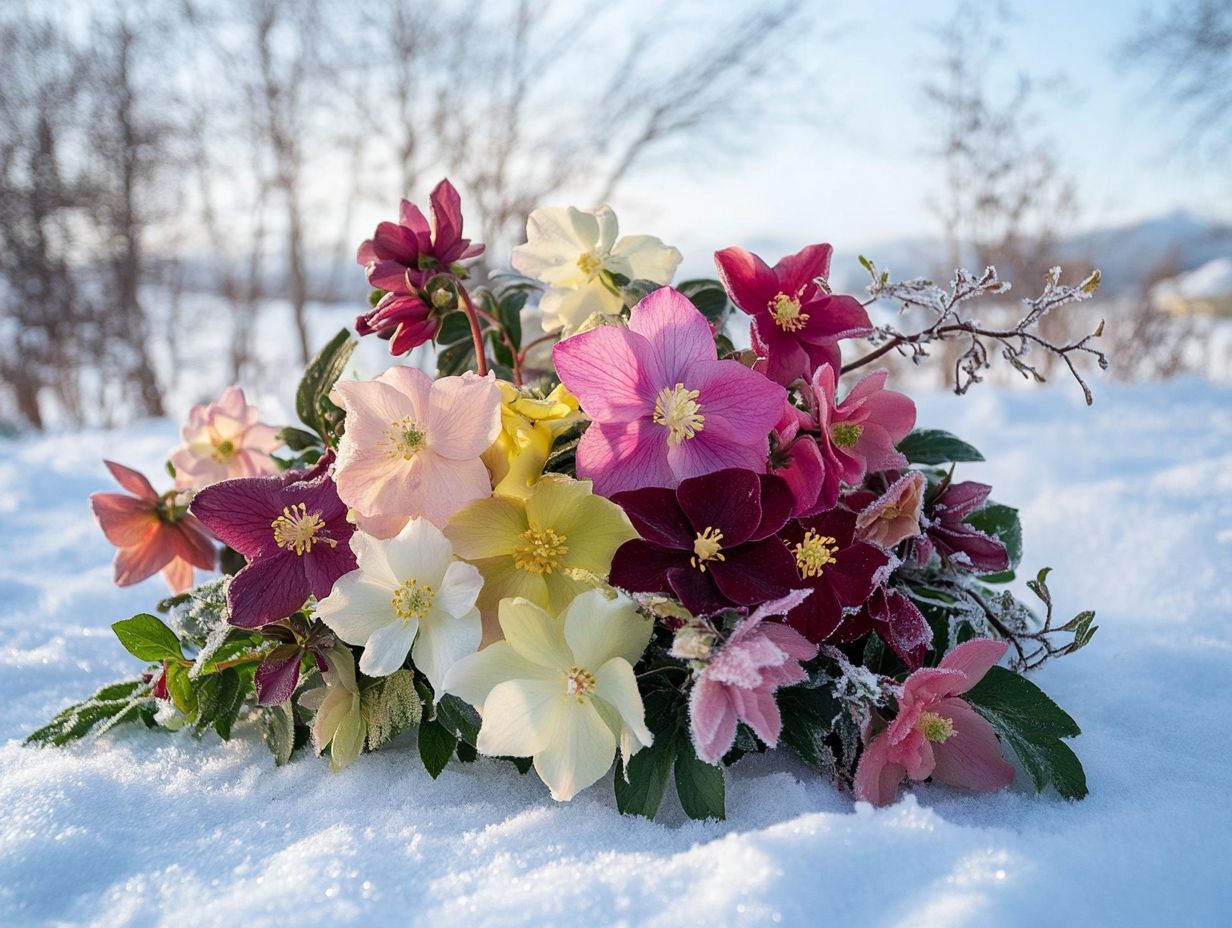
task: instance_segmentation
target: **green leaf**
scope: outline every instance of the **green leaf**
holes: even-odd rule
[[[520,348],[522,337],[521,314],[528,297],[528,291],[520,289],[502,295],[497,305],[497,317],[508,336],[515,350]]]
[[[455,311],[444,317],[437,331],[435,341],[441,345],[451,345],[471,338],[471,331],[469,321],[465,313],[461,311]]]
[[[228,668],[221,672],[200,678],[196,689],[197,713],[195,724],[196,731],[200,733],[212,725],[224,740],[229,739],[231,727],[243,701],[240,672],[235,668]]]
[[[27,744],[48,744],[60,746],[83,737],[99,726],[113,727],[121,722],[137,720],[147,710],[152,711],[154,701],[139,679],[106,685],[87,700],[69,706],[56,715],[50,722],[30,734],[25,740]]]
[[[290,701],[278,705],[266,708],[263,713],[264,717],[263,736],[266,744],[272,752],[277,766],[281,766],[289,762],[296,747],[294,710]]]
[[[343,328],[312,360],[306,369],[296,394],[296,411],[302,422],[318,433],[327,445],[335,442],[342,419],[341,410],[327,398],[343,371],[358,343]]]
[[[196,689],[185,668],[176,663],[168,663],[166,667],[165,674],[169,695],[176,706],[190,722],[195,720],[198,707],[198,699]]]
[[[311,449],[320,449],[321,441],[318,436],[299,428],[288,426],[279,431],[278,437],[286,446],[291,451],[299,452]]]
[[[399,734],[419,724],[423,707],[414,685],[414,677],[411,671],[402,669],[362,689],[361,695],[361,712],[367,725],[367,743],[369,750],[375,750]]]
[[[717,284],[697,289],[687,294],[689,299],[703,316],[712,323],[720,321],[726,313],[729,307],[728,297],[722,287]]]
[[[832,753],[824,741],[832,732],[837,718],[842,710],[842,705],[828,686],[797,685],[779,690],[777,697],[783,724],[779,740],[794,752],[807,764],[817,770],[828,771],[833,765]]]
[[[453,694],[444,694],[436,705],[436,719],[458,739],[472,746],[476,746],[481,720],[478,712],[466,702]]]
[[[725,794],[724,773],[722,767],[707,764],[696,757],[690,738],[686,730],[677,740],[677,755],[675,765],[675,780],[678,797],[685,812],[691,819],[712,819],[723,820],[725,816]]]
[[[1038,791],[1050,784],[1066,799],[1077,800],[1087,795],[1088,790],[1082,765],[1074,753],[1061,739],[1079,736],[1080,729],[1073,719],[1032,682],[1005,668],[993,667],[977,685],[964,694],[964,698],[989,722],[1001,737],[1016,753]]]
[[[931,429],[917,429],[905,437],[897,446],[898,450],[907,457],[909,462],[928,465],[963,462],[977,462],[985,460],[981,453],[972,446],[946,431]]]
[[[440,352],[437,359],[437,377],[457,375],[470,368],[474,362],[474,353],[472,341],[468,338],[453,345]]]
[[[987,535],[997,538],[1005,545],[1009,561],[1010,572],[1019,565],[1022,555],[1022,530],[1017,509],[998,503],[989,503],[966,518],[965,522]],[[995,579],[989,582],[1000,582]]]
[[[676,760],[677,751],[676,740],[679,710],[679,702],[661,690],[647,694],[644,700],[646,723],[654,736],[654,743],[633,755],[626,768],[619,759],[614,784],[618,810],[624,814],[635,814],[654,819],[662,799]]]
[[[425,767],[433,779],[438,778],[457,748],[457,738],[440,722],[424,718],[420,724],[418,732],[418,746],[421,759]]]
[[[175,633],[158,618],[149,614],[139,614],[131,618],[114,623],[112,628],[123,647],[131,654],[141,660],[150,662],[182,659],[183,655],[180,643]]]

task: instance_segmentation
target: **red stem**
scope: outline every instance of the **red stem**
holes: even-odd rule
[[[478,317],[478,311],[465,288],[459,287],[459,292],[462,298],[463,310],[467,316],[470,325],[476,359],[476,371],[481,376],[485,376],[488,372],[483,336]]]

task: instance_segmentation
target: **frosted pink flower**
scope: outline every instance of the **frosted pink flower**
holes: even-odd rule
[[[595,492],[603,495],[650,486],[675,487],[684,479],[730,467],[765,472],[769,434],[782,412],[786,390],[736,361],[718,360],[710,325],[687,298],[669,287],[652,292],[633,309],[627,329],[607,325],[574,336],[555,345],[553,356],[559,377],[593,421],[577,447],[577,476],[593,480]]]
[[[894,482],[882,496],[861,510],[856,521],[857,536],[863,540],[875,543],[886,549],[891,549],[905,539],[918,536],[921,532],[920,517],[927,481],[925,475],[919,471],[910,471]]]
[[[801,517],[820,511],[819,501],[825,480],[825,463],[817,439],[808,431],[816,425],[809,414],[787,402],[781,419],[773,431],[768,471],[784,479],[790,488],[793,496],[793,517]]]
[[[708,763],[717,764],[733,745],[739,720],[745,722],[768,747],[775,748],[782,728],[782,719],[774,694],[779,687],[802,682],[807,675],[800,663],[816,656],[818,648],[793,629],[779,622],[765,621],[771,616],[785,614],[809,595],[808,591],[798,591],[782,599],[764,605],[743,620],[697,677],[690,698],[690,720],[692,737],[697,756]]]
[[[993,791],[1009,785],[1014,779],[1014,768],[1003,758],[1001,746],[991,725],[959,696],[974,687],[1005,653],[1008,643],[989,639],[975,639],[959,646],[944,657],[938,667],[916,670],[907,679],[898,698],[898,715],[868,743],[857,767],[854,786],[856,796],[879,806],[893,803],[904,776],[916,782],[931,777],[940,782],[977,791]]]
[[[275,427],[260,422],[257,407],[248,404],[240,386],[230,386],[216,402],[194,405],[181,429],[182,444],[171,453],[170,460],[176,471],[176,485],[181,489],[200,489],[226,479],[276,474],[280,470],[271,453],[283,444]]]
[[[411,517],[424,517],[440,526],[464,506],[491,493],[490,477],[479,456],[492,445],[500,431],[501,394],[492,375],[483,378],[471,373],[434,380],[418,369],[395,365],[374,381],[337,383],[330,398],[346,410],[346,430],[339,446],[335,475],[340,498],[358,514],[359,527],[381,538],[393,537]]]

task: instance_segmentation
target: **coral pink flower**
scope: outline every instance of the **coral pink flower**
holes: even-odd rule
[[[938,667],[918,669],[907,678],[898,697],[898,713],[894,720],[868,743],[858,765],[854,785],[856,796],[879,806],[893,803],[904,776],[918,782],[931,776],[937,781],[977,791],[993,791],[1009,785],[1014,779],[1014,768],[1004,760],[1000,744],[992,726],[959,696],[974,687],[1007,651],[1008,643],[980,638],[959,646],[944,657]]]
[[[878,371],[861,378],[839,404],[836,400],[837,378],[835,367],[821,366],[813,376],[811,403],[820,433],[818,441],[826,469],[818,508],[827,509],[837,502],[840,484],[858,486],[866,474],[905,467],[907,459],[894,448],[914,427],[916,416],[915,403],[904,394],[884,389],[888,371]]]
[[[857,535],[863,540],[875,543],[886,549],[891,549],[905,539],[918,536],[921,532],[920,518],[927,481],[925,475],[919,471],[910,471],[894,482],[884,494],[859,512],[856,522]]]
[[[276,474],[279,468],[271,453],[282,445],[276,428],[259,422],[258,408],[247,403],[242,389],[236,385],[226,389],[215,403],[193,405],[181,430],[183,444],[172,452],[170,460],[176,471],[176,485],[182,489],[200,489],[225,479]]]
[[[837,369],[840,363],[839,339],[867,335],[873,329],[865,308],[852,296],[832,295],[823,280],[829,273],[832,246],[817,243],[783,259],[772,269],[758,256],[735,246],[715,253],[715,260],[722,283],[734,303],[753,318],[751,328],[753,347],[764,360],[759,365],[770,379],[786,386],[801,377],[808,378],[819,366],[827,364]]]
[[[559,377],[593,421],[577,447],[577,476],[593,480],[595,492],[603,495],[650,486],[675,487],[684,479],[731,467],[765,472],[768,449],[768,436],[781,414],[786,395],[783,388],[735,361],[718,359],[710,325],[686,297],[669,287],[652,292],[633,309],[628,329],[608,325],[576,335],[555,345],[553,356]]]
[[[501,428],[501,395],[493,375],[481,378],[471,373],[434,380],[418,369],[395,366],[372,382],[339,382],[330,397],[347,412],[345,433],[340,443],[335,473],[339,495],[357,514],[362,529],[381,538],[394,537],[411,517],[423,516],[439,526],[468,504],[492,494],[489,473],[479,457],[496,440]]]
[[[473,258],[481,255],[485,247],[462,237],[463,222],[459,194],[446,178],[430,194],[430,219],[426,218],[418,206],[406,200],[401,202],[399,223],[380,222],[372,238],[363,242],[357,251],[357,262],[365,268],[369,282],[374,288],[404,294],[413,293],[435,274],[448,271],[453,263]]]
[[[816,656],[818,648],[789,626],[765,620],[771,616],[784,614],[809,595],[807,591],[798,591],[780,600],[765,604],[743,620],[697,677],[690,696],[690,726],[697,757],[716,765],[734,744],[738,721],[744,721],[768,747],[775,748],[782,728],[781,715],[774,695],[777,688],[801,682],[808,676],[800,664]]]
[[[179,593],[192,587],[194,567],[209,571],[215,567],[216,552],[207,529],[179,503],[180,494],[173,492],[160,496],[145,477],[136,471],[110,461],[104,461],[111,474],[128,493],[95,493],[90,496],[91,507],[108,540],[119,549],[115,558],[115,582],[119,587],[135,584],[161,570],[172,592]]]

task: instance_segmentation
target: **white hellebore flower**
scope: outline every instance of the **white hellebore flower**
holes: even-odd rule
[[[530,214],[527,224],[527,242],[512,249],[512,265],[519,272],[548,284],[548,290],[540,302],[544,331],[562,330],[565,335],[571,334],[593,316],[615,315],[623,308],[623,298],[604,280],[603,271],[619,274],[631,280],[642,279],[665,285],[670,282],[681,260],[681,252],[651,235],[626,236],[617,241],[618,221],[610,207],[604,205],[591,211],[574,208],[539,208]]]
[[[544,610],[523,598],[501,600],[498,617],[505,638],[461,660],[446,674],[445,689],[475,706],[483,717],[476,749],[490,756],[533,756],[535,769],[556,800],[566,801],[601,777],[611,767],[618,744],[625,762],[641,748],[652,744],[633,670],[648,644],[652,625],[627,597],[610,598],[597,589],[577,595],[562,616],[551,618]]]
[[[440,529],[425,519],[413,519],[392,539],[380,540],[357,530],[350,542],[359,567],[337,581],[330,595],[317,604],[317,614],[344,642],[365,647],[358,668],[368,676],[386,676],[399,669],[410,652],[416,667],[426,675],[439,699],[445,673],[454,662],[477,649],[483,636],[480,615],[475,603],[483,583],[480,572],[472,565],[454,559],[452,546]]]

